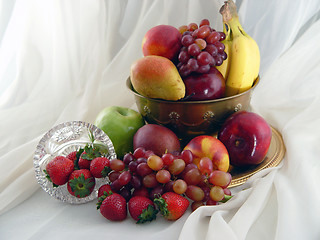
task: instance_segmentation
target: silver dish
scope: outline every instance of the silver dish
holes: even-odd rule
[[[100,179],[96,179],[96,184],[92,193],[88,196],[84,198],[78,198],[70,194],[67,189],[67,184],[56,187],[46,178],[46,175],[43,170],[45,170],[47,163],[55,157],[59,155],[67,156],[70,153],[84,146],[88,143],[91,143],[90,134],[92,133],[95,140],[94,144],[98,145],[103,148],[103,154],[110,159],[116,158],[116,154],[112,143],[109,137],[103,131],[92,124],[80,121],[72,121],[59,124],[51,129],[42,137],[37,146],[34,156],[33,162],[36,178],[41,187],[45,191],[51,196],[63,202],[74,204],[82,204],[94,200],[97,196],[98,190],[101,185],[105,184],[108,180],[104,178]]]

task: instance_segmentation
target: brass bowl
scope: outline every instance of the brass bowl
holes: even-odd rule
[[[138,110],[141,114],[147,123],[152,123],[162,125],[172,130],[181,139],[187,140],[199,135],[214,135],[219,129],[226,119],[228,117],[235,112],[241,110],[248,110],[250,105],[251,96],[253,90],[259,82],[259,76],[255,81],[252,88],[240,94],[228,97],[213,100],[199,101],[170,101],[145,97],[135,91],[131,83],[130,76],[127,80],[126,84],[129,89],[134,95]]]

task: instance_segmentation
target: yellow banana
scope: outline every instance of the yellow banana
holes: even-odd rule
[[[228,57],[229,70],[226,74],[226,96],[231,96],[245,91],[251,88],[255,80],[258,76],[260,67],[260,55],[259,48],[255,40],[246,33],[243,29],[239,21],[236,6],[232,0],[227,0],[223,6],[220,11],[223,17],[224,27],[227,35],[228,33],[231,42],[230,47],[230,51]]]
[[[223,27],[223,31],[226,35],[226,38],[221,42],[223,43],[225,47],[225,51],[227,55],[227,59],[223,61],[223,62],[220,66],[216,66],[216,68],[220,71],[226,81],[227,77],[228,79],[228,75],[231,63],[231,49],[232,41],[230,35],[230,28],[224,24]]]

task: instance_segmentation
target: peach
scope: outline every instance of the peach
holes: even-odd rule
[[[182,46],[181,41],[181,34],[178,29],[172,26],[168,25],[158,25],[148,30],[144,37],[142,41],[142,51],[144,56],[155,55],[162,56],[167,58],[171,60],[174,60],[179,52]]]
[[[201,135],[194,138],[185,146],[184,150],[190,150],[192,153],[194,158],[193,163],[194,163],[198,166],[201,158],[206,157],[210,158],[212,161],[214,166],[214,170],[220,170],[226,172],[229,170],[229,156],[228,152],[226,148],[222,142],[216,138],[208,135]]]

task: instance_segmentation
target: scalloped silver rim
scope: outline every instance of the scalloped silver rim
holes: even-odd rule
[[[92,193],[88,196],[84,198],[78,198],[70,194],[67,190],[66,184],[55,188],[53,187],[51,182],[48,181],[43,171],[45,169],[46,163],[47,158],[52,158],[57,155],[60,150],[61,152],[64,147],[70,151],[72,150],[76,150],[77,147],[82,146],[90,142],[90,139],[83,139],[79,140],[78,137],[82,137],[91,130],[93,134],[96,141],[103,144],[107,146],[108,153],[105,155],[110,159],[117,158],[112,142],[106,133],[93,124],[81,121],[71,121],[67,122],[61,123],[55,126],[43,135],[39,142],[37,146],[34,154],[33,163],[35,174],[37,181],[43,190],[56,199],[65,202],[72,204],[80,204],[89,202],[97,198],[98,192],[99,187],[107,182],[107,179],[104,178],[100,179],[96,179],[96,184],[94,189]],[[47,146],[48,142],[52,140],[53,136],[59,131],[63,129],[70,127],[78,127],[80,130],[80,136],[70,136],[70,139],[62,140],[64,144],[62,148],[58,148],[56,152],[47,152]],[[81,131],[83,135],[81,135]]]

